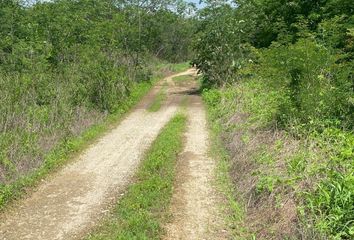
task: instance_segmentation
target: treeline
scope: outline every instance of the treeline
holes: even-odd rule
[[[22,1],[17,0],[0,0],[0,181],[1,187],[43,165],[44,156],[60,143],[78,135],[90,126],[101,121],[110,113],[114,113],[124,110],[128,98],[133,94],[138,94],[146,88],[151,77],[152,69],[162,61],[169,62],[180,62],[190,58],[189,41],[193,26],[189,14],[193,11],[193,7],[180,1],[138,1],[89,0]]]
[[[207,7],[199,12],[196,37],[194,43],[195,57],[194,62],[203,76],[204,89],[219,87],[215,90],[205,90],[204,96],[211,110],[213,119],[219,121],[223,127],[223,135],[232,157],[232,173],[237,191],[248,201],[246,218],[252,219],[248,224],[257,237],[268,239],[282,239],[296,236],[303,239],[351,239],[354,233],[354,176],[354,139],[353,134],[354,120],[354,5],[352,0],[292,0],[237,0],[231,4],[220,1],[210,1]],[[247,216],[257,211],[267,211],[280,213],[267,220],[260,216]],[[286,211],[285,205],[288,211],[288,220],[281,219],[282,211]],[[296,203],[297,210],[288,204],[292,198]],[[296,216],[289,213],[290,209],[296,210]],[[263,222],[254,220],[263,218]],[[288,221],[280,226],[281,221]]]

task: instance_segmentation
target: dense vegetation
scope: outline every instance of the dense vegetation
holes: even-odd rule
[[[313,1],[299,0],[288,1],[282,0],[238,0],[232,5],[218,1],[210,1],[207,7],[199,12],[196,37],[194,42],[195,56],[194,63],[203,74],[204,98],[209,107],[212,121],[220,123],[224,140],[231,155],[231,171],[237,194],[241,196],[240,201],[245,203],[245,225],[257,238],[272,239],[297,238],[308,239],[351,239],[354,234],[354,124],[354,6],[351,0],[317,0]]]
[[[109,114],[126,111],[128,106],[148,89],[153,72],[158,66],[161,71],[161,62],[180,62],[190,58],[189,41],[192,30],[192,20],[187,14],[194,9],[181,1],[152,1],[78,0],[35,1],[0,0],[0,166],[0,207],[12,192],[6,186],[22,176],[30,173],[41,166],[56,146],[64,146],[71,150],[70,139],[81,134],[92,125],[102,122]]]

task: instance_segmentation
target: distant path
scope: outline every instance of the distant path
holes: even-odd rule
[[[105,212],[109,211],[110,205],[118,195],[122,193],[131,180],[144,152],[156,137],[161,129],[177,111],[181,96],[178,91],[183,89],[171,86],[166,102],[158,112],[152,113],[145,111],[160,86],[156,86],[142,101],[117,127],[107,134],[81,154],[77,160],[49,178],[39,186],[37,190],[27,198],[19,202],[16,206],[0,216],[0,239],[18,240],[29,239],[42,240],[63,239],[67,240],[79,238],[98,222]],[[178,75],[195,73],[193,69]],[[165,79],[168,83],[172,83],[171,77]]]

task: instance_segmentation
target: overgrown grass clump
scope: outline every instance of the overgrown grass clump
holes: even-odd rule
[[[186,124],[186,118],[183,114],[178,114],[164,127],[146,154],[136,176],[136,182],[132,184],[124,195],[119,201],[113,212],[111,217],[98,229],[87,238],[90,239],[160,239],[163,232],[161,226],[163,222],[167,220],[167,216],[168,208],[173,191],[172,187],[175,173],[175,167],[178,154],[182,148],[182,138]]]

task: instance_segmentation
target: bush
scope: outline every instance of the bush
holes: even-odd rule
[[[337,120],[340,121],[342,126],[352,127],[352,122],[349,122],[352,104],[348,101],[352,95],[351,83],[346,80],[350,77],[349,65],[336,65],[336,58],[329,53],[325,48],[308,39],[303,39],[292,45],[288,46],[275,46],[263,51],[261,63],[257,72],[260,77],[259,81],[265,81],[267,86],[272,90],[285,95],[279,105],[278,117],[278,121],[284,124],[290,124],[293,120],[298,124],[304,124],[310,122],[314,122],[320,119],[323,122],[329,121],[333,122]]]

